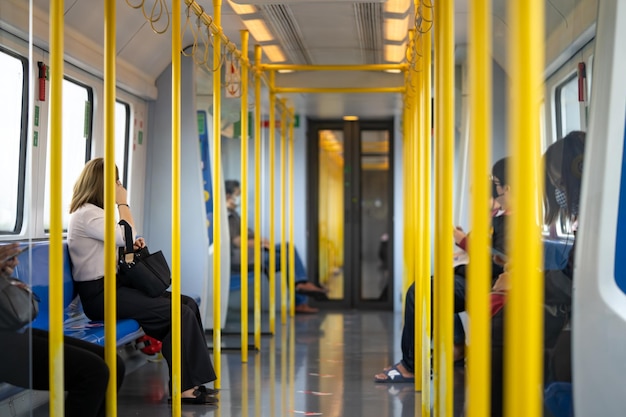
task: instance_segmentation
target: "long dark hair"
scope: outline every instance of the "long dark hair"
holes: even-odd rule
[[[545,208],[545,224],[552,225],[560,215],[571,220],[578,215],[585,146],[585,132],[579,131],[572,131],[568,135],[552,144],[544,154],[545,172],[544,202]],[[565,208],[560,207],[556,198],[556,189],[565,194],[567,204]]]

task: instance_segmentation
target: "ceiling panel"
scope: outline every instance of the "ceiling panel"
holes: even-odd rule
[[[292,11],[295,25],[302,35],[302,43],[314,64],[335,64],[346,65],[363,63],[365,54],[361,49],[355,11],[356,0],[317,1],[313,0],[285,0],[278,3],[273,0],[236,0],[242,4],[256,4],[258,8],[266,4],[281,5]],[[171,28],[163,35],[155,34],[146,20],[141,10],[133,9],[123,0],[117,0],[117,31],[116,40],[119,59],[124,60],[152,79],[156,79],[170,63]],[[345,114],[369,115],[384,114],[398,110],[399,94],[348,95],[341,94],[295,95],[314,117],[340,117]],[[280,85],[296,85],[304,87],[336,85],[350,86],[358,84],[368,86],[402,83],[402,76],[388,77],[383,74],[344,73],[340,74],[317,73],[301,74],[279,74],[277,80]],[[93,44],[103,45],[103,2],[91,0],[65,0],[66,25],[81,34]],[[588,3],[593,0],[550,0],[545,2],[546,22],[549,28],[564,27],[574,33],[578,28],[575,11],[582,2]],[[507,21],[507,0],[493,0],[494,58],[500,65],[506,68],[506,40],[510,26]],[[459,50],[467,43],[469,0],[455,0],[455,42]],[[232,11],[225,0],[222,9],[222,26],[226,35],[236,44],[240,44],[240,30],[245,28],[242,19]],[[209,16],[213,14],[212,0],[198,0]],[[188,27],[184,32],[183,47],[192,44],[193,37]],[[35,5],[43,10],[49,10],[49,0],[33,0]],[[148,14],[156,0],[145,0],[144,7]],[[253,60],[254,40],[251,36],[249,47],[249,57]],[[182,27],[186,21],[186,6],[183,5]],[[192,14],[190,21],[194,28],[198,21]],[[166,23],[164,19],[154,25],[159,28]],[[171,0],[166,0],[167,7],[171,10]],[[413,16],[413,6],[410,0],[411,8],[409,14]],[[378,3],[374,0],[366,3]]]

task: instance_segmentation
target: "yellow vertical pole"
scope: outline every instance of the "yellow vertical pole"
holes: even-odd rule
[[[431,409],[431,386],[430,382],[431,366],[431,277],[431,184],[432,176],[431,172],[432,164],[432,109],[431,100],[432,94],[431,85],[432,73],[431,69],[432,59],[432,24],[423,31],[423,47],[422,108],[422,142],[424,163],[423,168],[423,196],[422,204],[424,211],[422,235],[423,247],[423,260],[420,277],[422,286],[423,303],[422,308],[422,396],[422,417],[429,417]],[[422,3],[423,21],[432,22],[432,4]]]
[[[107,416],[117,416],[117,383],[116,306],[116,273],[115,212],[115,193],[116,181],[115,158],[115,90],[116,74],[115,70],[116,58],[116,16],[114,0],[106,0],[104,6],[104,39],[105,43],[104,58],[104,114],[105,164],[104,168],[105,182],[104,204],[105,210],[105,272],[105,360],[109,368],[110,377],[107,388],[106,398]]]
[[[275,119],[276,95],[274,91],[275,85],[275,70],[270,71],[269,91],[269,167],[270,172],[269,197],[269,269],[269,297],[270,309],[269,313],[270,329],[271,335],[275,334],[275,318],[276,314],[275,287],[276,268],[275,243],[275,147],[275,136],[276,131],[275,126]]]
[[[281,214],[281,244],[280,259],[281,265],[280,269],[281,281],[281,323],[286,325],[287,315],[287,258],[286,235],[286,181],[287,177],[286,166],[286,149],[287,139],[286,135],[287,129],[287,114],[286,99],[280,99],[281,109],[281,118],[280,122],[281,130],[281,140],[280,155],[281,177],[280,204]]]
[[[452,232],[454,133],[454,5],[452,0],[443,0],[435,5],[435,85],[435,94],[437,106],[435,112],[435,121],[436,143],[435,147],[436,163],[436,206],[435,211],[436,223],[436,252],[434,290],[435,305],[434,352],[434,385],[435,389],[434,412],[437,417],[447,417],[453,414],[453,286],[452,254],[453,239]]]
[[[261,183],[260,179],[261,175],[261,68],[262,49],[260,45],[255,45],[255,95],[254,118],[254,137],[255,143],[254,147],[255,171],[254,222],[254,230],[256,230],[254,237],[254,343],[255,349],[260,350],[261,346],[261,244],[261,205],[260,203]]]
[[[491,285],[490,218],[488,203],[491,189],[489,179],[491,155],[491,58],[491,0],[474,0],[470,5],[469,78],[469,92],[470,106],[472,110],[470,128],[470,156],[472,197],[470,207],[472,230],[469,254],[471,261],[468,268],[468,294],[467,305],[471,323],[471,344],[468,348],[467,367],[468,417],[476,417],[490,415],[490,344],[491,336],[489,294]]]
[[[171,301],[172,337],[172,413],[174,417],[179,417],[182,412],[180,397],[183,388],[182,383],[181,324],[180,320],[181,310],[181,287],[180,278],[181,256],[180,246],[181,242],[180,223],[180,197],[181,193],[180,186],[181,178],[180,174],[181,138],[181,89],[180,85],[181,75],[181,37],[180,18],[181,4],[180,0],[173,0],[172,7],[172,45],[171,49],[172,69],[172,208],[172,296]]]
[[[415,126],[414,114],[415,104],[414,99],[415,95],[414,82],[415,73],[414,68],[410,67],[406,70],[406,84],[405,103],[404,124],[405,128],[404,133],[404,169],[405,173],[404,178],[404,220],[405,224],[404,243],[404,266],[403,289],[403,296],[414,281],[413,269],[414,261],[414,217],[415,209],[413,204],[414,200],[415,185],[414,180],[414,171],[415,161],[413,157],[414,137],[414,124]],[[411,63],[414,58],[412,46],[415,40],[415,29],[409,30],[409,43],[408,59]]]
[[[249,242],[247,221],[248,217],[248,109],[248,48],[249,32],[246,30],[241,30],[241,48],[242,52],[241,71],[241,179],[241,222],[240,226],[241,234],[241,248],[246,250],[241,250],[241,328],[241,356],[243,364],[248,362],[248,265],[249,249],[248,240]]]
[[[63,251],[62,242],[63,236],[62,217],[62,85],[64,68],[63,64],[64,0],[51,2],[50,9],[50,48],[51,72],[50,105],[51,162],[50,176],[51,197],[50,206],[50,249],[49,258],[50,294],[49,318],[50,325],[49,354],[50,416],[63,416],[64,404],[64,372],[63,329]]]
[[[414,373],[419,377],[415,377],[415,389],[421,391],[423,387],[421,375],[423,371],[422,366],[422,336],[423,290],[422,281],[423,266],[425,261],[423,243],[423,238],[425,219],[425,204],[424,169],[425,161],[423,141],[424,141],[422,125],[423,121],[423,102],[422,98],[423,90],[423,51],[419,46],[422,41],[421,34],[416,32],[415,44],[418,49],[416,56],[414,87],[416,92],[414,99],[415,105],[414,121],[415,125],[413,134],[415,143],[413,151],[416,163],[414,164],[415,188],[414,202],[415,212],[415,224],[414,249],[415,263],[414,270],[415,284],[414,288],[415,294],[415,322],[414,326],[415,342],[415,356],[414,360],[415,366]],[[419,9],[419,0],[416,0],[415,7]]]
[[[295,316],[295,250],[294,227],[294,159],[294,132],[295,112],[292,107],[289,111],[290,116],[289,129],[289,184],[289,242],[291,243],[289,246],[289,289],[290,287],[289,296],[290,316]]]
[[[214,244],[213,259],[213,293],[214,297],[213,304],[214,321],[213,325],[214,365],[217,378],[215,382],[215,388],[221,388],[221,371],[221,302],[220,298],[221,292],[221,232],[220,218],[221,200],[221,180],[220,176],[221,158],[221,70],[213,71],[213,154],[214,158],[213,169],[213,211],[214,215],[213,224],[213,240]],[[221,61],[221,36],[215,36],[213,40],[213,60],[214,66],[218,66]],[[214,10],[213,21],[216,26],[221,27],[221,0],[213,0]]]
[[[542,415],[542,393],[540,389],[543,378],[543,321],[542,308],[544,295],[541,269],[541,230],[539,225],[543,171],[540,165],[540,105],[543,91],[542,76],[544,65],[544,2],[539,0],[509,3],[510,40],[509,47],[510,81],[510,95],[508,100],[510,153],[513,157],[509,169],[512,191],[511,238],[508,242],[512,267],[510,272],[511,286],[507,301],[505,344],[505,413],[506,417]]]

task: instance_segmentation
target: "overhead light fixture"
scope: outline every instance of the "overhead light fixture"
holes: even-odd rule
[[[388,13],[393,13],[402,14],[406,13],[409,9],[411,2],[410,0],[387,0],[384,4],[384,11]]]
[[[384,72],[396,74],[398,73],[400,73],[403,71],[400,69],[388,69],[383,71],[386,71]]]
[[[395,45],[387,44],[384,50],[385,60],[388,62],[399,63],[403,61],[405,57],[406,50],[406,46],[403,44],[399,45]]]
[[[234,1],[230,0],[228,0],[228,2],[231,7],[234,11],[236,13],[239,15],[243,15],[252,14],[256,13],[257,11],[256,7],[252,5],[242,4],[235,3]]]
[[[262,45],[262,49],[265,54],[266,54],[270,61],[275,62],[285,62],[286,58],[283,52],[279,46],[277,45]]]
[[[279,69],[278,72],[284,74],[288,73],[292,73],[295,71],[291,69]]]
[[[384,29],[385,39],[390,41],[394,41],[398,42],[403,41],[408,37],[409,15],[404,16],[406,17],[399,19],[385,18]]]
[[[267,27],[264,21],[260,19],[256,19],[248,20],[243,19],[243,23],[252,35],[257,42],[265,42],[274,40],[273,36]]]
[[[357,116],[344,116],[343,119],[345,121],[358,121],[359,119],[359,117]]]

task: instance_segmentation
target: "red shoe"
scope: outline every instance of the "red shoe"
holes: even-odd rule
[[[161,352],[162,346],[162,342],[149,336],[145,335],[136,340],[136,344],[139,349],[144,353],[148,355],[154,355]]]

